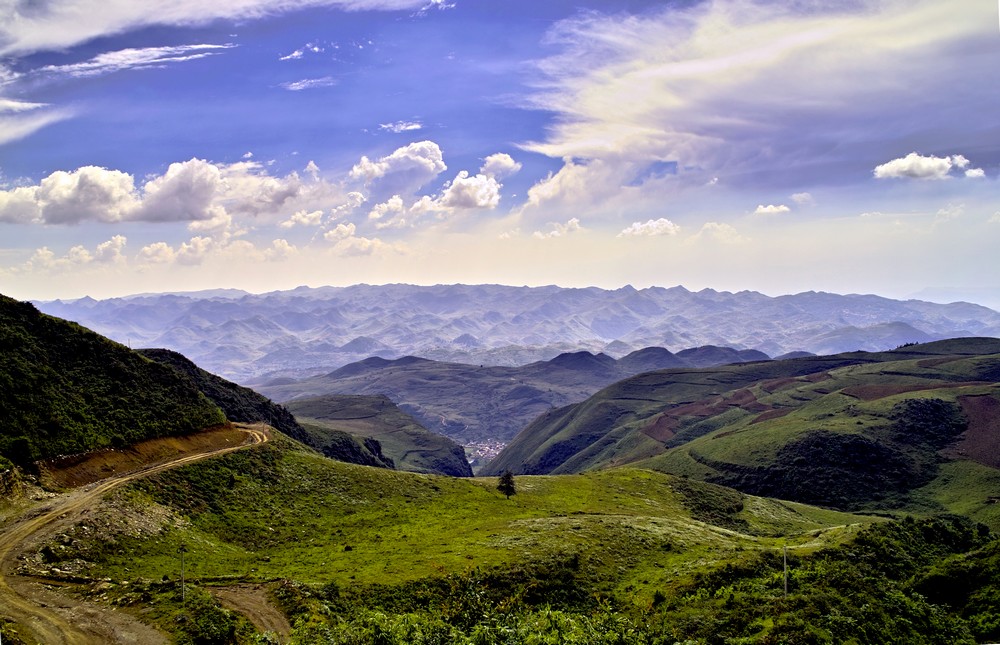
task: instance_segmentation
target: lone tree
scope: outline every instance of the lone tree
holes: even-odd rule
[[[505,495],[507,499],[516,494],[516,491],[513,473],[508,469],[506,469],[499,478],[497,489],[499,492]]]

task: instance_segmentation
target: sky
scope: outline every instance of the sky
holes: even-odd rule
[[[103,298],[137,293],[233,288],[262,292],[305,285],[481,283],[616,287],[674,286],[783,294],[811,290],[1000,304],[1000,22],[995,0],[690,0],[676,1],[270,0],[0,0],[0,293],[20,299]]]

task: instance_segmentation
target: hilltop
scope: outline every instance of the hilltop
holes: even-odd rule
[[[410,356],[475,365],[523,365],[582,350],[618,358],[646,347],[663,347],[675,353],[690,347],[717,346],[759,351],[773,357],[795,351],[828,354],[855,350],[880,351],[908,343],[955,337],[1000,335],[1000,312],[967,303],[937,304],[915,300],[899,301],[872,295],[845,295],[811,292],[774,297],[755,292],[690,291],[682,287],[608,290],[595,288],[513,287],[494,285],[440,285],[427,287],[398,285],[306,288],[262,294],[222,293],[146,295],[97,301],[92,299],[36,303],[46,312],[76,321],[121,342],[176,350],[210,371],[240,383],[283,376],[298,378],[320,374],[372,356],[392,359]]]

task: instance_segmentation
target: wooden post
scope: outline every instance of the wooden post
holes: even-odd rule
[[[788,591],[788,574],[787,551],[787,544],[783,548],[784,574],[784,595],[787,599]]]

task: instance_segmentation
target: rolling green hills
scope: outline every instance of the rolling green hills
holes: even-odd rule
[[[220,608],[208,593],[216,586],[261,585],[294,626],[291,643],[587,643],[651,644],[656,643],[971,643],[998,633],[994,575],[962,576],[977,564],[996,561],[996,547],[985,528],[958,517],[893,522],[746,495],[725,488],[642,469],[622,468],[576,475],[516,477],[518,492],[509,500],[495,490],[496,479],[445,478],[333,462],[280,437],[271,443],[162,474],[119,491],[81,523],[65,531],[27,560],[40,573],[58,570],[85,595],[136,612],[173,634],[178,642],[261,643],[240,616]],[[940,579],[962,592],[931,605],[920,592]],[[187,603],[181,606],[178,549],[186,549]],[[789,594],[783,594],[782,548],[788,546]]]
[[[707,370],[664,370],[614,384],[583,403],[550,413],[529,426],[484,472],[571,473],[630,463],[730,486],[747,492],[845,509],[897,509],[956,510],[1000,527],[1000,512],[990,499],[1000,482],[1000,437],[995,416],[1000,404],[1000,341],[993,339],[964,339],[911,346],[876,354],[858,353],[729,366]],[[960,510],[954,502],[963,496],[947,492],[954,487],[967,493]]]
[[[0,470],[5,460],[28,468],[36,460],[106,448],[124,446],[149,438],[194,432],[225,421],[223,413],[189,380],[181,377],[174,369],[152,361],[79,325],[42,314],[30,305],[0,295],[0,410],[4,411],[0,429]]]
[[[329,456],[336,456],[330,452],[345,442],[344,432],[361,442],[375,459],[370,465],[383,465],[413,472],[441,474],[460,477],[472,477],[472,471],[462,447],[450,439],[430,432],[385,396],[327,395],[319,397],[300,399],[288,403],[288,409],[302,422],[308,436],[305,442]]]
[[[467,445],[479,443],[506,443],[536,417],[554,408],[583,400],[600,389],[622,379],[647,371],[672,367],[696,367],[768,359],[762,352],[707,346],[673,353],[661,347],[650,347],[632,352],[617,360],[605,354],[582,351],[561,354],[552,359],[515,367],[447,362],[409,356],[394,360],[372,357],[347,365],[327,374],[299,380],[281,379],[255,383],[254,387],[274,400],[286,402],[328,394],[386,395],[428,429]]]

